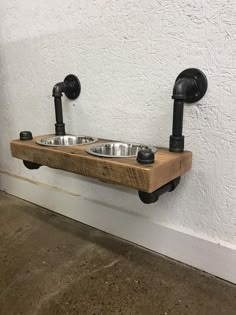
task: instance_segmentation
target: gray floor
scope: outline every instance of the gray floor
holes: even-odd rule
[[[6,194],[0,192],[0,314],[6,315],[19,314],[27,315],[36,314],[49,315],[72,314],[143,314],[147,315],[172,314],[197,314],[201,315],[236,314],[236,286],[217,279],[170,260],[149,252],[93,229]]]

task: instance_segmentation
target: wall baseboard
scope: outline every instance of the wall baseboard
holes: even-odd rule
[[[8,193],[56,212],[124,239],[194,267],[236,284],[236,250],[232,248],[220,245],[216,243],[194,236],[157,224],[151,222],[133,214],[113,209],[104,203],[86,199],[79,195],[72,194],[68,192],[21,177],[4,172],[0,172],[0,189]]]

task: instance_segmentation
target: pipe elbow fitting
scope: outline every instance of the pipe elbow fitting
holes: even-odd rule
[[[62,94],[64,90],[64,84],[62,81],[61,83],[57,83],[53,88],[52,95],[54,97],[62,97]]]
[[[181,78],[176,81],[174,86],[173,91],[172,99],[185,101],[188,98],[189,90],[191,90],[192,84],[194,85],[194,81],[192,82],[191,83],[191,79],[185,78]]]

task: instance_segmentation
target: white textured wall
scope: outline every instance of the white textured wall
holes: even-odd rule
[[[52,0],[30,1],[2,0],[0,6],[0,29],[1,33],[0,48],[0,100],[1,104],[0,125],[1,134],[0,141],[0,168],[5,171],[55,186],[80,195],[88,199],[107,204],[119,211],[127,211],[156,223],[218,242],[236,245],[236,147],[236,21],[236,0],[144,0],[140,1],[90,0]],[[185,107],[184,132],[186,139],[186,148],[193,151],[193,170],[185,176],[176,192],[162,196],[157,204],[146,206],[140,202],[135,191],[67,173],[42,167],[37,173],[25,169],[20,161],[10,157],[9,140],[18,137],[19,130],[31,129],[35,135],[54,132],[54,109],[51,91],[54,84],[70,73],[78,74],[82,84],[82,92],[80,98],[74,102],[64,101],[64,117],[68,132],[122,140],[137,141],[167,146],[171,129],[172,111],[171,93],[174,81],[179,72],[188,67],[198,67],[206,73],[209,81],[209,89],[206,96],[199,104]]]

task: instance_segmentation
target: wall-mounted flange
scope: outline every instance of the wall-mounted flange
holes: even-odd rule
[[[184,99],[184,102],[189,103],[193,103],[199,101],[205,94],[207,90],[208,84],[208,82],[206,76],[201,70],[194,68],[190,68],[181,72],[176,79],[172,98],[177,100],[178,99]],[[176,93],[182,92],[184,91],[185,95],[179,95]],[[182,85],[182,88],[180,89],[179,85]],[[180,91],[177,90],[179,89]]]
[[[64,90],[65,95],[70,99],[73,100],[79,97],[81,90],[81,85],[79,80],[78,77],[72,74],[71,74],[67,76],[66,77],[64,80],[65,87]]]

